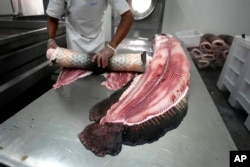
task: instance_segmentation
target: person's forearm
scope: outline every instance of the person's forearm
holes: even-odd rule
[[[129,11],[125,12],[125,13],[121,15],[121,19],[116,32],[114,36],[112,38],[109,44],[110,45],[114,48],[116,48],[124,38],[125,38],[129,31],[131,27],[134,20],[131,11]]]
[[[48,37],[51,39],[55,39],[58,26],[58,19],[50,17],[49,15],[47,18],[47,25]]]

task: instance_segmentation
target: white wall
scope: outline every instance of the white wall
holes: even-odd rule
[[[195,29],[200,31],[203,33],[226,34],[235,35],[239,35],[243,33],[250,35],[250,0],[166,0],[166,4],[165,9],[163,25],[162,29],[163,33],[167,33],[175,35],[175,32],[183,30]]]
[[[21,14],[25,16],[34,15],[43,15],[44,13],[43,0],[5,0],[0,0],[0,15],[9,14]],[[12,7],[11,1],[12,1],[13,5],[13,8]],[[15,11],[13,11],[13,9],[14,8]]]
[[[10,0],[0,0],[0,15],[12,15],[14,13],[11,2]]]
[[[43,0],[20,0],[22,9],[22,13],[24,16],[35,15],[43,15],[44,13]]]

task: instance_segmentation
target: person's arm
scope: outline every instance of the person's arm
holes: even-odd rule
[[[50,48],[56,48],[57,46],[56,42],[55,41],[56,34],[58,26],[58,19],[56,18],[52,18],[54,17],[47,16],[47,25],[48,39],[49,37],[47,45],[48,50]]]
[[[108,61],[111,56],[113,56],[114,52],[116,48],[124,38],[125,38],[129,31],[131,27],[134,20],[133,17],[132,12],[129,10],[127,11],[121,15],[121,19],[116,32],[109,43],[108,44],[108,45],[95,55],[93,56],[92,61],[96,61],[98,66],[101,67],[105,68],[108,64]]]
[[[49,38],[54,39],[55,39],[56,34],[58,26],[58,22],[59,22],[57,18],[52,18],[54,17],[47,16],[47,26],[48,34]]]
[[[133,21],[134,21],[133,16],[130,10],[121,15],[121,19],[116,32],[115,35],[114,35],[109,43],[113,48],[116,48],[124,38],[125,38],[129,31],[132,25]]]

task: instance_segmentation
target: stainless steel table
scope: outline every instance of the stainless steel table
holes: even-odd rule
[[[0,162],[15,167],[23,167],[27,166],[34,167],[97,167],[95,166],[122,167],[132,166],[141,167],[164,167],[229,167],[229,151],[237,149],[210,96],[193,63],[191,61],[191,85],[189,94],[189,107],[187,115],[179,127],[169,132],[163,137],[156,142],[139,146],[129,146],[123,145],[121,153],[115,157],[107,155],[103,158],[95,156],[93,153],[85,149],[78,139],[77,134],[82,131],[85,126],[91,123],[88,118],[89,114],[89,109],[96,103],[104,98],[108,97],[112,92],[99,84],[104,80],[101,76],[93,75],[75,82],[58,90],[51,89],[35,101],[0,125]]]

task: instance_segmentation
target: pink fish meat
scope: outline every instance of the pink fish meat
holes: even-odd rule
[[[64,68],[62,68],[60,72],[56,82],[53,86],[54,89],[57,89],[61,87],[62,86],[67,85],[75,81],[80,78],[83,78],[87,76],[92,74],[93,73],[92,71],[88,71],[80,69]]]
[[[102,85],[107,86],[105,87],[109,89],[110,90],[117,90],[121,88],[127,84],[127,82],[128,82],[136,76],[136,73],[128,72],[108,72],[110,73],[105,73],[103,74],[106,79],[106,81],[102,82]]]

